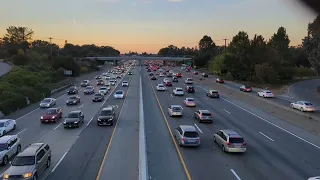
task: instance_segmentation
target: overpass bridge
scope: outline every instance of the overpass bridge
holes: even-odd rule
[[[141,62],[141,61],[146,60],[154,60],[152,61],[159,60],[168,61],[179,62],[183,61],[188,60],[192,61],[192,58],[178,57],[170,57],[146,56],[111,56],[109,57],[87,57],[81,58],[79,59],[88,60],[92,60],[109,61],[113,61],[113,62],[116,66],[117,62],[117,61],[124,60],[137,60]]]

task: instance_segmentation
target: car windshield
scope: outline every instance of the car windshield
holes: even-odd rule
[[[313,104],[308,102],[303,103],[307,106],[313,106]]]
[[[114,80],[111,80],[108,82],[113,83],[114,83]]]
[[[199,137],[198,133],[196,132],[192,132],[194,131],[190,132],[186,131],[185,133],[184,131],[184,137],[194,138]]]
[[[125,81],[124,81],[123,83],[129,83]]]
[[[123,94],[123,92],[121,91],[117,91],[116,94]]]
[[[8,150],[7,149],[7,144],[3,143],[1,143],[0,146],[0,151]]]
[[[189,89],[194,89],[194,87],[189,87]]]
[[[68,116],[68,118],[78,118],[78,113],[69,113]]]
[[[106,87],[102,87],[102,88],[99,89],[101,90],[107,90],[107,88]]]
[[[172,107],[172,111],[176,112],[180,112],[181,110],[181,108],[179,107]]]
[[[244,139],[242,138],[236,138],[232,137],[234,138],[229,138],[229,143],[243,143],[244,141]]]
[[[76,96],[73,96],[69,97],[69,99],[77,99],[77,97]]]
[[[21,166],[34,165],[35,163],[35,156],[18,156],[13,160],[12,165],[13,166]]]
[[[86,89],[90,90],[91,89],[93,88],[91,87],[86,87]]]
[[[0,123],[0,127],[4,127],[4,124],[6,123],[2,122]]]
[[[187,101],[192,102],[195,100],[193,99],[187,99]]]
[[[75,90],[77,88],[74,87],[70,87],[69,90]]]
[[[245,86],[245,88],[251,88],[249,86]]]
[[[191,81],[193,80],[190,78],[186,80]]]
[[[50,99],[45,99],[41,102],[46,103],[47,103],[51,101]]]
[[[93,96],[99,97],[103,95],[100,94],[96,94]]]
[[[158,85],[159,87],[163,87],[163,85]]]
[[[46,113],[47,115],[51,115],[56,114],[57,111],[54,109],[48,109]]]
[[[99,115],[104,116],[108,116],[112,115],[112,111],[110,110],[105,110],[100,112],[102,113]]]
[[[81,82],[86,83],[88,82],[85,80]]]

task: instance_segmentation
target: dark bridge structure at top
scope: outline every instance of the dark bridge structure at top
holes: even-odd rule
[[[186,60],[192,61],[192,58],[180,57],[169,57],[151,56],[114,56],[112,57],[87,57],[81,58],[79,59],[92,60],[109,61],[113,61],[116,66],[117,62],[117,61],[124,60],[136,60],[140,61],[147,60],[155,61],[156,60],[171,61],[175,62],[188,61]]]

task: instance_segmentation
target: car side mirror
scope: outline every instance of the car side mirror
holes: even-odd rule
[[[7,147],[8,150],[12,149],[10,148],[12,147]]]
[[[41,160],[37,161],[37,164],[40,164],[41,162]]]

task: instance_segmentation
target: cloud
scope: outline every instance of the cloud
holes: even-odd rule
[[[184,0],[168,0],[168,2],[182,2]]]

